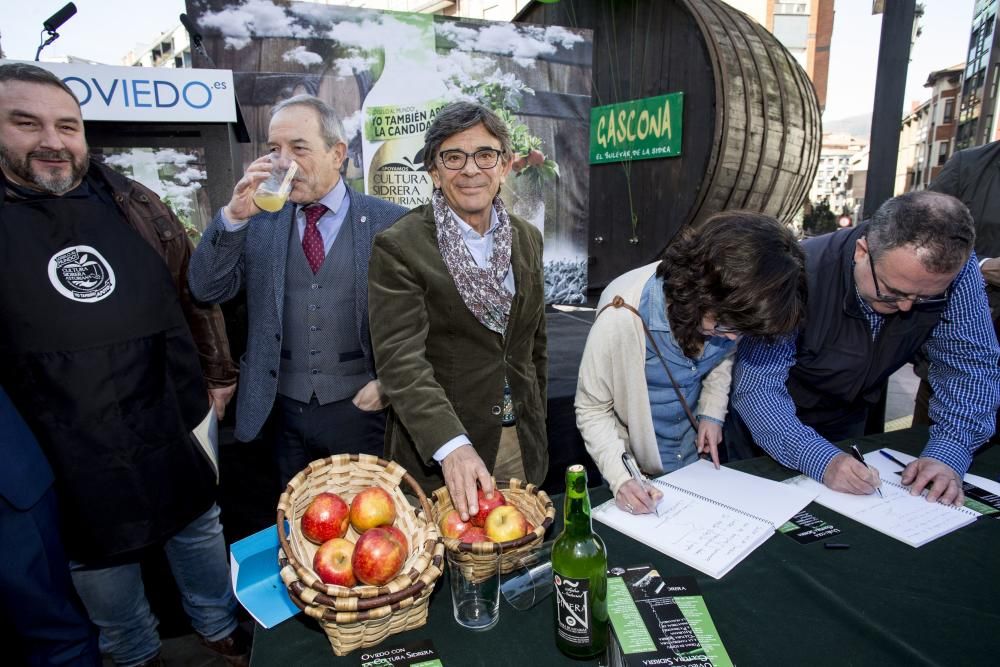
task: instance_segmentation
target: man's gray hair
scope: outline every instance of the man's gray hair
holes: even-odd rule
[[[900,247],[911,246],[919,251],[918,256],[924,268],[933,273],[950,273],[958,270],[969,260],[975,241],[975,233],[973,219],[968,209],[960,200],[945,194],[929,191],[907,193],[890,199],[880,206],[871,219],[867,234],[869,249],[874,259],[880,258],[884,253]]]
[[[304,106],[313,109],[317,114],[320,120],[320,129],[321,135],[329,149],[339,143],[345,143],[343,125],[336,111],[329,105],[319,98],[308,94],[302,94],[280,101],[271,108],[271,117],[286,108],[294,106]]]
[[[65,92],[79,105],[79,101],[71,89],[57,76],[48,70],[28,63],[9,63],[0,66],[0,83],[11,81],[53,86],[59,88]]]
[[[509,130],[505,122],[492,110],[482,105],[465,101],[457,101],[448,104],[439,110],[431,125],[426,131],[423,158],[425,167],[430,170],[443,142],[453,135],[480,124],[501,143],[502,159],[510,161],[512,149]]]

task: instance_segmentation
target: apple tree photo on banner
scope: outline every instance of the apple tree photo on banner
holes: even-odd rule
[[[582,303],[586,293],[592,31],[559,27],[479,21],[426,14],[387,12],[302,2],[187,0],[188,12],[203,32],[205,45],[217,67],[231,69],[251,138],[243,153],[244,165],[265,153],[269,110],[276,102],[301,93],[314,94],[333,106],[344,121],[349,156],[344,177],[353,188],[412,208],[428,202],[433,185],[423,165],[423,136],[438,109],[450,101],[461,99],[479,102],[495,110],[509,125],[515,153],[511,172],[500,194],[509,209],[542,230],[545,241],[545,295],[549,303]]]

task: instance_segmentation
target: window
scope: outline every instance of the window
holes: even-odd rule
[[[943,123],[952,123],[954,119],[954,114],[955,98],[949,98],[945,100]]]
[[[804,2],[784,2],[782,3],[775,3],[774,8],[774,14],[808,14],[808,3]]]
[[[945,141],[946,142],[940,142],[939,147],[939,153],[938,158],[937,165],[940,166],[944,165],[947,161],[949,152],[949,142]]]
[[[776,14],[774,17],[774,27],[773,34],[787,49],[805,49],[807,45],[808,29],[808,23],[809,19],[808,15],[801,16],[791,15],[780,15]]]

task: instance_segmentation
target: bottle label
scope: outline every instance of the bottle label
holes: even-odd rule
[[[573,579],[554,573],[554,586],[556,598],[557,634],[570,644],[587,645],[591,643],[592,620],[590,614],[590,584],[589,579]]]

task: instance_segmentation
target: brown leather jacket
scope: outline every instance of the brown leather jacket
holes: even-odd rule
[[[103,165],[92,161],[89,175],[98,177],[107,184],[115,202],[125,219],[137,232],[164,260],[177,287],[181,305],[200,354],[200,360],[207,386],[214,389],[236,383],[238,371],[231,358],[223,317],[219,306],[200,304],[193,299],[187,284],[188,264],[194,247],[179,220],[154,192],[137,182],[123,176]],[[17,195],[9,190],[5,194],[7,198],[16,199]]]

